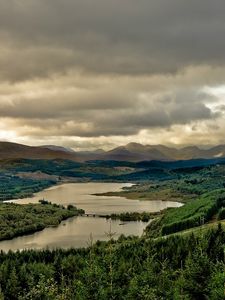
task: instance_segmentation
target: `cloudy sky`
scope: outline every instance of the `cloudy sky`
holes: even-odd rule
[[[55,144],[72,147],[76,149],[110,148],[133,141],[146,144],[187,145],[213,145],[225,142],[225,0],[68,0],[0,0],[0,139],[33,145],[48,144]]]

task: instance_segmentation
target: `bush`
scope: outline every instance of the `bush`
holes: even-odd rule
[[[224,207],[220,209],[218,216],[218,220],[224,220],[225,218],[225,207]]]

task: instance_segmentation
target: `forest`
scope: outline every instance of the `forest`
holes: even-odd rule
[[[185,205],[181,207],[174,209],[167,209],[163,215],[163,216],[155,220],[147,227],[147,231],[149,235],[153,236],[166,235],[202,225],[209,222],[213,218],[216,220],[221,220],[223,216],[223,213],[225,205],[225,193],[224,189],[218,189],[204,194],[200,197],[194,200],[189,202]]]
[[[0,201],[29,197],[33,195],[33,193],[39,192],[40,191],[53,185],[56,184],[56,180],[34,180],[30,178],[21,178],[18,176],[11,174],[0,173]]]
[[[89,248],[83,249],[31,251],[0,253],[0,274],[1,298],[6,300],[27,299],[37,300],[41,299],[45,300],[75,300],[138,299],[159,300],[194,299],[203,300],[207,299],[214,300],[224,299],[225,265],[224,255],[225,237],[225,232],[220,224],[217,228],[206,231],[199,231],[194,234],[169,236],[171,237],[154,239],[148,238],[122,237],[116,242],[109,232],[109,242],[99,242],[93,245],[90,240]]]

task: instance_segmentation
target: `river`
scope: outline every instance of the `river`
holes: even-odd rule
[[[107,233],[111,229],[114,234],[114,238],[118,238],[121,234],[141,236],[146,225],[144,222],[128,222],[122,223],[119,220],[111,221],[104,218],[92,217],[74,217],[61,223],[58,227],[51,228],[47,228],[40,232],[25,236],[15,238],[11,240],[0,242],[0,249],[4,251],[12,250],[13,251],[25,249],[41,249],[46,248],[53,249],[57,248],[86,247],[92,235],[93,241],[102,240],[107,240]],[[31,198],[13,200],[13,202],[21,204],[36,203],[43,198],[54,203],[65,205],[72,204],[79,208],[84,209],[87,214],[107,214],[127,212],[156,212],[168,207],[178,207],[183,204],[175,202],[157,200],[153,201],[130,200],[123,197],[94,196],[95,193],[101,193],[119,191],[124,187],[130,186],[132,184],[110,183],[69,183],[52,187],[36,194]]]

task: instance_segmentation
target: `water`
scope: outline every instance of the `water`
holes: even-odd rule
[[[63,222],[57,227],[53,227],[47,228],[40,232],[30,235],[15,238],[11,240],[0,242],[0,249],[7,252],[11,249],[13,251],[25,249],[41,249],[46,248],[53,249],[61,247],[65,249],[73,247],[73,248],[86,247],[90,244],[90,238],[92,233],[93,241],[102,240],[107,240],[107,234],[110,230],[110,221],[104,218],[92,217],[75,217]],[[111,232],[116,234],[112,237],[116,239],[122,234],[126,236],[131,235],[141,236],[146,225],[146,223],[140,222],[131,222],[123,224],[119,221],[111,221]]]
[[[15,200],[13,202],[22,204],[33,203],[37,203],[39,199],[44,199],[52,202],[53,203],[61,204],[66,206],[70,204],[75,205],[76,207],[84,209],[87,214],[103,214],[103,215],[115,213],[130,212],[142,212],[146,211],[151,212],[156,212],[168,207],[177,207],[181,205],[181,204],[177,202],[154,200],[156,201],[150,201],[130,200],[123,197],[119,197],[99,196],[95,196],[92,194],[119,191],[124,187],[128,187],[133,184],[109,183],[70,183],[52,187],[36,194],[34,197],[30,198]]]
[[[61,223],[58,227],[51,228],[47,228],[40,232],[33,234],[12,239],[12,240],[0,242],[0,247],[3,251],[27,249],[40,249],[47,248],[52,249],[57,248],[86,247],[92,233],[93,241],[100,240],[107,240],[107,233],[110,229],[115,233],[114,238],[118,238],[121,234],[141,236],[147,224],[143,222],[130,222],[122,223],[118,220],[110,221],[104,218],[92,217],[75,217]],[[34,197],[12,201],[21,204],[36,203],[43,198],[54,203],[65,205],[72,204],[80,208],[84,209],[87,214],[106,214],[128,212],[141,212],[146,211],[153,212],[161,210],[167,207],[179,207],[181,203],[165,201],[149,201],[129,200],[123,197],[117,197],[95,196],[90,194],[98,193],[102,193],[110,191],[119,191],[123,187],[130,186],[130,184],[108,183],[72,183],[55,186],[38,193]]]

